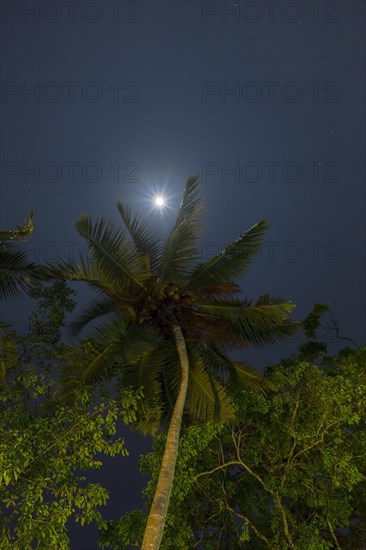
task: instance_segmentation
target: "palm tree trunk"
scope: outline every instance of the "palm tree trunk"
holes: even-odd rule
[[[167,436],[166,444],[158,480],[143,539],[141,550],[158,550],[161,542],[172,488],[178,451],[178,446],[183,414],[187,393],[188,386],[189,366],[185,342],[180,326],[174,325],[173,330],[177,349],[180,361],[181,373],[181,380],[178,394],[172,415]]]

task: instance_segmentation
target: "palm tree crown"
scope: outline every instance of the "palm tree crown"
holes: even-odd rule
[[[287,319],[294,305],[279,297],[260,296],[255,303],[238,297],[240,289],[235,280],[247,270],[259,250],[262,237],[268,226],[265,221],[261,221],[240,235],[238,239],[208,261],[200,264],[198,240],[202,226],[201,222],[203,206],[198,191],[198,177],[190,177],[187,181],[175,224],[163,242],[150,232],[147,224],[134,217],[121,201],[117,206],[128,233],[101,218],[94,225],[88,215],[82,215],[75,225],[79,233],[87,240],[91,253],[91,258],[61,262],[53,271],[68,279],[87,281],[102,297],[88,308],[75,324],[76,331],[86,324],[111,313],[94,332],[101,352],[86,370],[78,373],[76,368],[63,374],[65,379],[79,378],[84,382],[92,382],[105,374],[112,365],[117,365],[122,385],[144,386],[145,400],[145,420],[140,417],[140,427],[147,432],[156,430],[159,423],[152,423],[147,411],[156,411],[156,405],[161,413],[171,413],[179,387],[180,373],[178,356],[173,334],[173,325],[179,325],[184,336],[189,360],[189,382],[187,402],[188,413],[199,419],[230,418],[234,411],[225,386],[230,380],[256,390],[263,390],[263,382],[259,374],[244,363],[230,358],[226,352],[242,347],[259,346],[277,342],[293,333],[297,326]]]

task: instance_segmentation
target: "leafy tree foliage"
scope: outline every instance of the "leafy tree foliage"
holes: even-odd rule
[[[358,351],[346,349],[335,357],[325,356],[315,366],[297,355],[269,369],[268,378],[277,388],[270,396],[250,394],[232,388],[237,410],[237,421],[224,425],[205,424],[185,427],[181,438],[174,486],[161,548],[242,549],[278,549],[315,550],[331,548],[353,549],[366,547],[365,492],[366,466],[366,348]],[[135,511],[116,522],[110,522],[101,539],[116,550],[122,532],[124,544],[139,544],[145,519],[141,511]],[[162,454],[164,435],[155,440],[154,452],[141,459],[141,470],[153,474],[145,492],[147,499],[151,500]]]
[[[101,455],[127,455],[123,439],[116,437],[116,422],[134,420],[139,395],[127,391],[118,402],[105,392],[96,402],[90,390],[83,388],[76,388],[72,407],[62,400],[53,368],[68,363],[74,363],[76,358],[87,363],[93,351],[87,343],[76,352],[76,348],[60,342],[61,332],[66,312],[72,310],[74,305],[70,291],[60,282],[48,288],[34,287],[30,294],[38,300],[39,308],[31,315],[26,333],[22,335],[2,324],[0,347],[2,377],[0,387],[0,548],[5,549],[25,550],[30,549],[65,549],[69,547],[66,523],[71,518],[83,524],[95,521],[100,527],[104,525],[100,510],[108,498],[108,493],[100,484],[88,482],[86,472],[102,466]]]

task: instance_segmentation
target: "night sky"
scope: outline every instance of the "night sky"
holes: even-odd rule
[[[361,1],[225,2],[177,1],[5,1],[1,2],[1,228],[16,227],[33,208],[36,227],[26,249],[30,260],[41,262],[68,258],[84,247],[72,223],[83,213],[120,220],[115,204],[119,198],[150,219],[154,228],[163,235],[173,221],[187,176],[200,174],[206,207],[206,231],[202,237],[202,261],[208,258],[260,219],[267,219],[270,224],[262,252],[242,282],[243,295],[253,299],[264,293],[283,296],[297,305],[293,318],[300,320],[310,311],[313,302],[329,303],[344,335],[365,345],[365,3]],[[131,457],[106,460],[107,467],[92,476],[112,491],[106,514],[113,519],[138,506],[143,481],[136,468],[136,457],[150,448],[151,442],[127,431],[126,444]],[[293,352],[300,339],[272,348],[240,355],[258,370]],[[20,330],[33,303],[26,299],[2,307],[1,319],[14,322]],[[73,550],[97,550],[93,528],[73,529]],[[163,212],[153,208],[152,198],[157,192],[167,196],[168,206]],[[78,312],[92,293],[79,284]],[[326,335],[331,353],[345,345]]]

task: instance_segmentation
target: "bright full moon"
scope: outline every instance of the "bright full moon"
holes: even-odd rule
[[[155,198],[155,205],[159,207],[163,207],[165,205],[165,201],[164,197],[160,196],[159,196]]]

